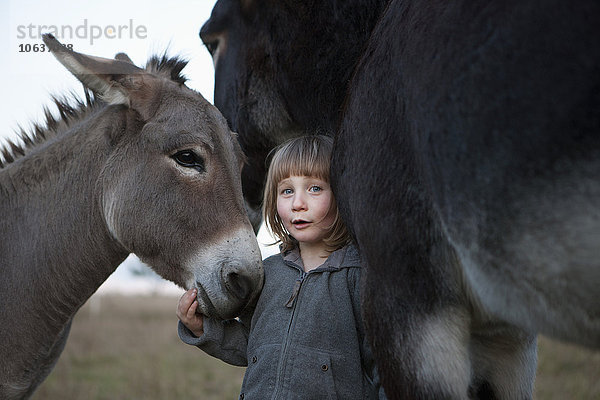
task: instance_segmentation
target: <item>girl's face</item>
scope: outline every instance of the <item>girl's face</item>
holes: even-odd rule
[[[335,219],[336,212],[333,200],[334,198],[329,183],[315,177],[305,176],[291,176],[280,181],[277,187],[278,192],[277,199],[277,212],[289,234],[299,242],[314,243],[322,242],[329,234],[330,229]]]

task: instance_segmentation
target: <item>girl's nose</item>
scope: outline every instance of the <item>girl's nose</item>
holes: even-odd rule
[[[294,211],[305,210],[306,208],[306,202],[303,195],[301,194],[296,194],[293,199],[292,204],[292,208]]]

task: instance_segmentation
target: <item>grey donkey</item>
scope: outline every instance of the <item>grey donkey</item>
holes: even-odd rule
[[[51,371],[64,347],[74,315],[83,304],[130,253],[134,253],[163,277],[186,289],[197,287],[201,313],[225,319],[234,317],[251,307],[262,287],[263,273],[259,248],[247,216],[242,196],[240,175],[244,157],[237,140],[219,111],[196,92],[186,87],[180,73],[185,64],[182,60],[154,57],[144,69],[138,68],[123,54],[112,60],[78,54],[66,48],[49,34],[43,40],[61,63],[100,98],[74,107],[57,100],[61,117],[56,119],[48,115],[47,127],[37,127],[37,133],[23,136],[24,144],[6,146],[0,169],[0,399],[27,399]]]

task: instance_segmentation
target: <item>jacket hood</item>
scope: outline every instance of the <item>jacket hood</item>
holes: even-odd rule
[[[324,263],[317,268],[317,270],[327,268],[331,268],[338,269],[351,267],[355,268],[360,266],[360,257],[356,248],[353,244],[349,244],[331,253]],[[302,268],[303,268],[303,263],[300,254],[299,248],[296,246],[291,250],[281,253],[284,261],[292,263]]]

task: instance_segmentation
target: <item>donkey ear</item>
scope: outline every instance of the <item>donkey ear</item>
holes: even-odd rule
[[[156,78],[149,74],[144,70],[134,65],[127,56],[123,57],[119,54],[115,60],[81,54],[73,51],[64,46],[52,34],[44,34],[43,40],[57,60],[64,66],[79,80],[87,87],[93,90],[106,102],[111,105],[122,104],[134,109],[140,113],[145,120],[151,116],[150,110],[144,108],[150,106],[144,99],[150,98],[149,93],[155,84]]]
[[[114,58],[117,60],[129,62],[129,63],[134,64],[127,54],[120,52],[116,54]]]

